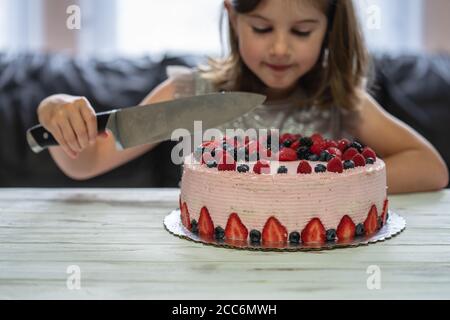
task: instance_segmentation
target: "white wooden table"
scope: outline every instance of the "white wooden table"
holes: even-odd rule
[[[353,298],[359,299],[450,298],[450,191],[390,197],[391,208],[406,218],[407,228],[403,233],[388,241],[363,247],[320,252],[288,253],[239,251],[205,246],[180,239],[168,233],[163,226],[163,218],[177,206],[179,189],[0,189],[0,299],[7,299],[264,299]],[[368,288],[367,280],[379,275],[381,289],[377,289],[377,281]],[[379,274],[367,274],[368,268],[379,269]]]

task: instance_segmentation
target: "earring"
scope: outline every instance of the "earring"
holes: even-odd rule
[[[324,51],[322,65],[323,68],[327,68],[328,67],[329,57],[329,50],[327,47]]]

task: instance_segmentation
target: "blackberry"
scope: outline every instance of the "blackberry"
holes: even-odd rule
[[[333,242],[335,241],[337,236],[336,231],[335,229],[330,229],[326,231],[326,240],[329,242]]]
[[[288,172],[288,171],[287,167],[283,166],[280,166],[277,171],[278,174],[287,174]]]
[[[326,166],[322,164],[318,164],[315,168],[315,172],[318,173],[322,173],[327,171],[327,167]]]
[[[289,242],[293,244],[297,244],[301,242],[300,241],[301,237],[299,232],[295,231],[289,234]]]

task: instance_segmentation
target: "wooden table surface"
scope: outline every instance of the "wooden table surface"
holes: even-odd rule
[[[362,247],[319,252],[252,252],[210,247],[180,239],[168,233],[163,226],[163,218],[177,206],[179,189],[0,189],[0,299],[277,299],[328,299],[332,298],[379,299],[425,298],[450,299],[450,191],[389,197],[391,209],[406,218],[407,228],[403,233],[388,241]],[[373,282],[375,275],[380,282]]]

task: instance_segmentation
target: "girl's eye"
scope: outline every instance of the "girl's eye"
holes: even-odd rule
[[[272,31],[272,28],[262,28],[252,27],[252,28],[255,33],[262,34],[268,33]]]
[[[292,30],[292,33],[300,37],[308,37],[311,33],[311,31],[305,32],[297,30]]]

